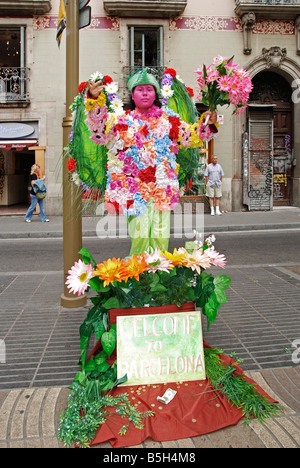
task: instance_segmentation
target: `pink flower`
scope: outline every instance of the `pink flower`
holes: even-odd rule
[[[208,72],[206,81],[209,83],[216,81],[219,76],[219,71],[217,70],[212,70],[214,71]]]
[[[222,91],[228,91],[230,90],[231,80],[227,75],[223,75],[225,76],[221,76],[218,81],[218,88]]]
[[[210,259],[211,263],[215,266],[222,267],[220,268],[225,268],[227,261],[224,255],[217,252],[214,248],[213,246],[205,251],[207,255]]]
[[[159,249],[157,249],[152,253],[151,254],[147,253],[146,252],[145,259],[149,266],[148,266],[147,270],[153,272],[154,274],[157,270],[162,271],[169,272],[174,266],[171,260],[167,260],[167,259]]]
[[[77,293],[79,297],[87,290],[89,286],[88,284],[89,280],[93,277],[93,268],[91,264],[85,264],[80,258],[79,261],[75,263],[73,267],[68,271],[69,275],[67,278],[66,283],[67,287],[73,294]]]

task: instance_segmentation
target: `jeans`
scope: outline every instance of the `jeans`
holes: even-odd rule
[[[40,217],[42,222],[45,222],[47,218],[44,211],[44,199],[39,199],[34,195],[30,194],[31,201],[31,205],[29,207],[27,212],[25,216],[25,220],[31,220],[31,218],[36,207],[37,203],[39,203],[40,211]]]

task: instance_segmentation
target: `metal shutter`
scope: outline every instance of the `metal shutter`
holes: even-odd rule
[[[249,121],[249,134],[248,171],[248,181],[247,194],[249,210],[271,210],[273,206],[273,120],[252,120],[252,114]],[[260,113],[260,119],[262,116]]]

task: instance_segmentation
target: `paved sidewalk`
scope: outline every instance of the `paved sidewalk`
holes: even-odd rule
[[[227,274],[232,278],[227,304],[223,304],[215,325],[203,335],[208,343],[222,349],[227,353],[236,352],[244,361],[241,368],[268,393],[285,406],[285,411],[277,417],[270,419],[263,425],[254,419],[248,427],[241,423],[204,436],[163,443],[147,440],[138,447],[148,449],[177,448],[181,450],[203,448],[265,448],[300,448],[300,364],[293,361],[292,357],[300,358],[300,345],[296,345],[300,337],[300,267],[241,267],[231,267]],[[58,417],[67,404],[68,388],[78,370],[79,327],[86,315],[89,305],[76,309],[65,309],[60,306],[63,276],[62,272],[29,272],[25,274],[1,272],[0,277],[0,338],[5,344],[6,363],[0,362],[0,448],[29,447],[43,448],[59,446],[56,436]],[[219,217],[204,216],[205,231],[267,229],[300,229],[300,209],[291,208],[262,213],[226,213]],[[21,217],[4,217],[0,216],[0,236],[5,238],[28,237],[62,236],[62,221],[60,217],[51,218],[50,223],[40,223],[36,217],[31,224],[24,223]],[[83,236],[95,235],[95,220],[83,218]],[[107,442],[94,448],[112,448]]]
[[[276,208],[272,211],[260,212],[228,212],[224,213],[220,216],[212,216],[209,214],[198,213],[192,215],[188,213],[173,214],[172,219],[171,232],[176,235],[187,234],[194,228],[207,233],[212,231],[217,232],[274,229],[300,229],[300,208],[294,207],[287,207],[285,208]],[[23,216],[0,216],[0,238],[28,238],[51,237],[63,237],[63,220],[61,216],[49,216],[50,223],[41,223],[38,215],[34,215],[30,224],[25,223]],[[82,230],[83,236],[111,236],[117,233],[125,237],[127,231],[125,216],[115,217],[112,216],[105,218],[88,217],[82,216]]]

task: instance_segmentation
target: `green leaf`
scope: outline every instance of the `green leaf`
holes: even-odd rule
[[[95,362],[97,366],[106,361],[108,356],[104,351],[101,351],[101,352],[97,354],[95,358]]]
[[[221,288],[216,287],[214,292],[215,292],[216,297],[218,302],[221,303],[226,303],[228,302],[226,296],[226,292],[225,294],[224,289],[219,289]]]
[[[91,359],[85,363],[84,368],[85,372],[91,372],[91,371],[95,370],[96,366],[96,364],[94,360],[92,359],[94,358]]]
[[[214,323],[217,315],[217,309],[210,304],[208,303],[206,303],[204,308],[205,310],[205,314],[207,317],[208,321]]]
[[[102,318],[101,319],[97,321],[94,325],[94,329],[97,340],[99,340],[105,331],[106,331]]]
[[[214,285],[219,288],[225,289],[230,286],[231,280],[228,276],[224,275],[219,275],[214,278]]]
[[[159,284],[155,285],[157,286],[151,287],[151,292],[157,293],[160,292],[164,292],[168,290],[166,287],[161,284]]]
[[[82,255],[82,259],[85,264],[91,263],[91,265],[92,263],[95,267],[97,263],[96,262],[92,256],[86,248],[82,248],[79,252],[80,255]]]
[[[192,253],[194,250],[196,246],[195,242],[193,241],[187,241],[185,244],[185,249],[190,253]]]
[[[110,364],[107,362],[102,362],[101,364],[97,366],[97,371],[100,372],[105,372],[110,368]]]
[[[110,331],[103,333],[101,340],[102,346],[104,351],[110,356],[114,350],[116,346],[116,333],[112,328]]]
[[[101,305],[106,309],[108,309],[119,308],[120,306],[119,300],[115,297],[112,297],[110,298]]]

